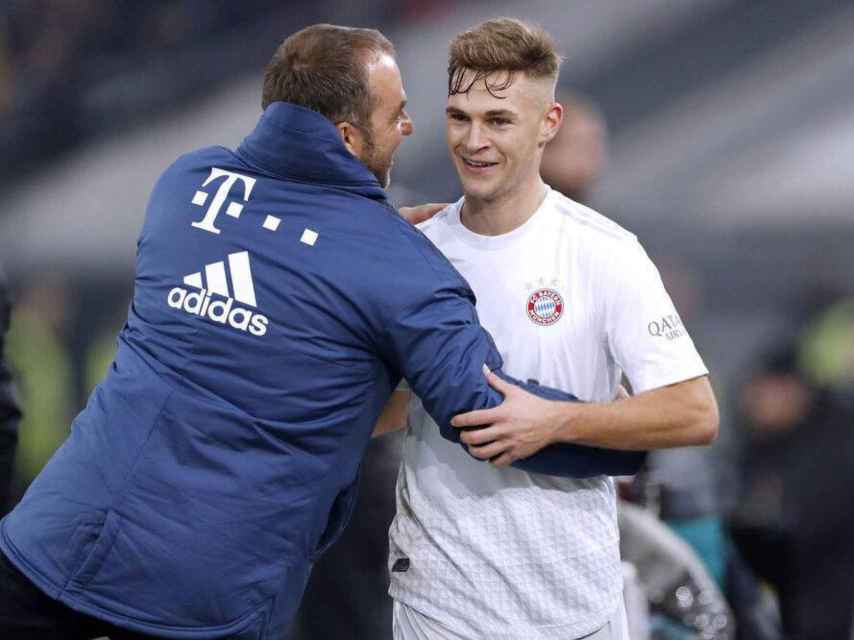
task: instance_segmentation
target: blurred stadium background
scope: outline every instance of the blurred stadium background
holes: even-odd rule
[[[158,174],[182,152],[212,144],[235,146],[259,117],[262,68],[282,37],[314,21],[378,27],[396,43],[416,131],[402,146],[393,175],[393,196],[400,204],[457,199],[460,191],[444,146],[445,50],[451,35],[488,17],[510,15],[543,25],[553,34],[565,59],[560,86],[592,101],[608,126],[607,168],[588,194],[589,204],[637,234],[657,263],[711,372],[722,409],[722,437],[709,451],[683,451],[662,463],[689,486],[699,465],[709,470],[717,510],[727,519],[740,505],[747,435],[741,427],[740,385],[758,368],[769,346],[786,343],[795,350],[794,368],[816,386],[844,395],[854,390],[854,79],[854,5],[839,0],[531,0],[527,1],[381,0],[315,0],[311,2],[190,0],[5,0],[0,9],[0,257],[16,296],[8,349],[24,408],[14,490],[19,496],[67,432],[68,425],[107,366],[131,294],[135,245],[149,190]],[[854,480],[854,453],[836,474]],[[802,456],[821,456],[806,440]],[[850,431],[854,424],[851,412],[842,422]],[[392,485],[366,489],[392,493]]]

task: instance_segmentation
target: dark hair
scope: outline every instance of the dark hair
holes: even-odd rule
[[[358,126],[367,126],[374,104],[368,85],[366,65],[373,57],[384,53],[394,56],[394,48],[390,41],[377,30],[345,27],[328,24],[317,24],[298,31],[283,41],[266,67],[263,84],[262,105],[264,109],[273,102],[284,101],[317,111],[334,123],[346,120]]]
[[[557,78],[561,59],[549,34],[542,29],[533,27],[514,18],[495,18],[459,34],[450,42],[448,70],[448,95],[468,92],[478,81],[496,72],[509,71],[507,78],[500,86],[487,84],[489,92],[505,90],[512,84],[514,72],[522,72],[533,78]],[[465,70],[475,71],[474,75],[464,86]]]

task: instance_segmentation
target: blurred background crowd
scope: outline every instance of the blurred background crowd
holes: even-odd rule
[[[721,436],[713,448],[656,453],[645,473],[624,486],[627,587],[637,584],[647,621],[637,638],[850,638],[854,605],[854,515],[846,490],[854,481],[854,181],[854,6],[841,0],[495,0],[316,0],[305,2],[198,0],[7,0],[0,4],[0,246],[0,330],[0,355],[0,497],[9,508],[66,435],[69,424],[108,365],[132,290],[134,249],[148,193],[156,176],[182,152],[212,144],[236,146],[260,113],[261,70],[282,37],[312,22],[378,27],[395,42],[416,128],[414,139],[403,143],[393,175],[392,198],[401,204],[455,200],[461,194],[444,146],[445,50],[453,34],[491,16],[512,15],[544,26],[553,34],[565,59],[559,89],[569,117],[544,159],[543,175],[552,186],[593,207],[637,234],[651,254],[710,370],[722,410]],[[351,529],[316,569],[293,638],[387,638],[391,627],[385,561],[400,440],[390,435],[373,443],[363,469],[362,501]]]

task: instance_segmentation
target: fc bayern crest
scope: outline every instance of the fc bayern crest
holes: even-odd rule
[[[549,288],[536,290],[528,299],[527,304],[527,313],[529,318],[536,324],[543,326],[552,325],[560,319],[563,313],[564,303],[562,297],[556,290]]]

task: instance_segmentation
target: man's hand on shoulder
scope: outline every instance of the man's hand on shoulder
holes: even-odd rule
[[[473,456],[485,460],[489,460],[498,467],[508,466],[517,460],[529,457],[545,447],[557,441],[557,436],[569,405],[574,403],[556,402],[536,397],[519,387],[503,380],[492,372],[487,372],[488,383],[504,396],[504,403],[491,409],[473,411],[455,416],[450,423],[456,428],[479,427],[462,433],[460,438]]]
[[[425,221],[431,218],[437,213],[449,205],[446,203],[428,203],[420,205],[399,208],[399,214],[411,224],[415,225]]]

